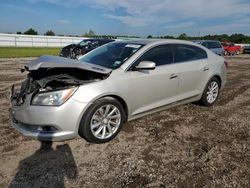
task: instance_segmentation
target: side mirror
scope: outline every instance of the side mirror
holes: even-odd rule
[[[135,70],[154,70],[156,66],[155,62],[149,61],[144,61],[140,62],[136,67],[135,65]]]

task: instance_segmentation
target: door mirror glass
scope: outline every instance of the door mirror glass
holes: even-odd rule
[[[149,61],[141,61],[136,67],[135,65],[135,69],[138,70],[151,70],[155,69],[156,65],[155,62]]]

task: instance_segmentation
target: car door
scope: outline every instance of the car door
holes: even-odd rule
[[[179,81],[178,96],[176,96],[178,101],[188,99],[197,96],[203,92],[204,84],[206,81],[206,73],[209,69],[209,65],[207,62],[207,55],[206,51],[198,47],[190,45],[182,44],[176,44],[174,47],[174,64],[176,64],[176,68],[178,69],[179,79]]]
[[[152,48],[143,54],[133,65],[134,66],[138,65],[141,61],[152,61],[156,63],[156,68],[153,70],[145,70],[137,71],[131,70],[127,72],[130,81],[131,89],[131,101],[133,101],[131,104],[131,115],[133,116],[168,104],[174,102],[178,86],[178,74],[176,74],[176,69],[173,63],[173,50],[172,45],[161,45]]]

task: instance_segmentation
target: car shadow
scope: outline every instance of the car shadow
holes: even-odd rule
[[[77,167],[71,150],[68,144],[58,145],[55,150],[52,147],[52,142],[41,142],[41,146],[35,153],[21,161],[20,162],[15,176],[10,184],[9,188],[22,187],[47,187],[45,188],[54,187],[64,187],[64,179],[66,178],[71,179],[75,179],[77,176]]]

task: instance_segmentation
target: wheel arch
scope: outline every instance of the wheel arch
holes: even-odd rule
[[[201,98],[202,96],[202,94],[203,94],[205,90],[207,85],[212,78],[214,78],[218,79],[220,86],[221,89],[222,81],[221,76],[219,74],[215,74],[210,77],[208,79],[202,89],[202,92],[200,96]]]
[[[110,97],[116,99],[122,106],[124,110],[126,118],[125,116],[125,122],[127,122],[129,112],[127,103],[126,102],[122,97],[117,95],[111,94],[103,96],[102,96],[99,98],[95,100],[98,100],[102,98]]]
[[[221,77],[217,74],[215,75],[214,75],[208,80],[212,80],[210,79],[214,78],[218,79],[220,86],[221,89],[222,81]]]

